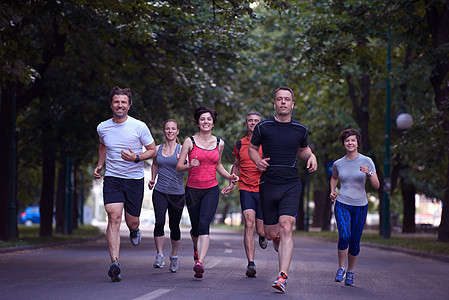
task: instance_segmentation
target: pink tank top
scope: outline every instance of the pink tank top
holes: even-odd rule
[[[205,189],[213,187],[218,185],[216,174],[216,166],[218,162],[219,156],[219,145],[221,139],[217,138],[217,145],[215,149],[209,150],[203,149],[198,147],[195,143],[193,137],[189,137],[192,141],[193,145],[193,149],[188,156],[190,161],[195,157],[199,160],[200,164],[199,166],[189,169],[188,178],[186,184],[189,187],[199,189]]]

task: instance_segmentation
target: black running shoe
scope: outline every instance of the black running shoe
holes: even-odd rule
[[[259,236],[259,244],[262,249],[266,249],[268,244],[268,240],[267,238],[263,236]]]
[[[280,239],[279,235],[274,238],[276,239],[273,239],[273,247],[276,252],[278,252],[279,247]]]
[[[249,261],[246,272],[246,276],[251,277],[256,277],[256,268],[255,263],[251,261],[250,263]]]

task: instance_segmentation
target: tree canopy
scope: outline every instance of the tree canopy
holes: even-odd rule
[[[398,171],[398,183],[414,185],[417,192],[443,200],[442,240],[449,241],[449,157],[448,75],[449,71],[449,3],[441,0],[399,1],[338,0],[330,1],[242,1],[224,0],[202,1],[72,1],[3,1],[0,5],[0,68],[1,100],[0,115],[2,142],[0,149],[0,187],[4,192],[0,197],[0,239],[11,238],[10,206],[13,201],[16,206],[39,201],[46,220],[40,234],[51,234],[51,216],[58,188],[58,175],[66,166],[67,157],[73,160],[77,173],[84,173],[87,187],[97,158],[98,137],[95,130],[98,123],[110,117],[108,95],[112,86],[130,87],[134,93],[134,102],[130,114],[148,124],[157,141],[163,138],[161,129],[164,119],[173,118],[178,121],[182,139],[196,131],[192,111],[199,105],[214,107],[219,114],[214,133],[227,141],[223,160],[231,163],[233,143],[245,134],[244,119],[249,110],[259,110],[265,118],[272,115],[272,92],[281,85],[288,85],[296,92],[294,117],[308,126],[311,133],[309,140],[319,160],[320,170],[311,179],[314,190],[328,191],[328,181],[324,166],[344,154],[336,139],[340,131],[349,127],[360,129],[363,137],[363,153],[374,158],[380,176],[385,158],[385,81],[389,77],[392,87],[392,112],[407,110],[415,120],[413,128],[405,132],[392,130],[392,156]],[[387,43],[392,47],[391,73],[386,66]]]

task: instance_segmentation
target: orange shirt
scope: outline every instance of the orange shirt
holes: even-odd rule
[[[246,137],[236,142],[235,145],[233,155],[235,157],[239,160],[240,164],[239,190],[243,190],[251,192],[259,192],[259,180],[261,173],[256,167],[256,166],[249,156],[248,151],[248,147],[250,143],[250,139],[248,135]],[[262,147],[259,147],[259,153],[262,158]]]

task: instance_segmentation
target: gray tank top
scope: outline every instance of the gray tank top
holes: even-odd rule
[[[158,176],[155,188],[158,192],[174,195],[181,195],[185,193],[183,179],[183,175],[184,173],[176,171],[176,166],[178,161],[177,156],[180,152],[181,145],[177,144],[176,148],[172,156],[166,157],[162,155],[162,149],[165,144],[160,144],[157,154]]]

